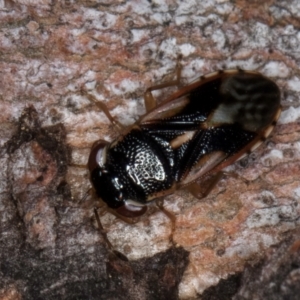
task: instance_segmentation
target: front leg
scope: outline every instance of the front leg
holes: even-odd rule
[[[123,131],[124,127],[124,126],[117,121],[110,113],[106,105],[103,103],[97,100],[93,95],[89,94],[84,90],[82,90],[82,94],[86,96],[91,102],[95,103],[98,108],[103,112],[112,124],[116,131],[120,133]]]
[[[119,252],[120,251],[115,250],[113,246],[109,240],[107,236],[107,232],[104,229],[101,222],[96,208],[94,208],[94,212],[95,216],[99,231],[101,234],[108,248],[108,249],[111,253],[111,259],[120,259],[124,261],[128,261],[128,259],[124,254]]]

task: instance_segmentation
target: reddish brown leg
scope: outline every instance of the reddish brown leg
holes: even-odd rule
[[[174,244],[173,237],[175,231],[175,227],[176,219],[175,215],[164,208],[164,200],[162,199],[157,199],[155,202],[158,208],[170,219],[171,223],[171,228],[170,241]]]
[[[156,99],[153,97],[152,92],[152,91],[162,89],[168,87],[175,86],[177,85],[178,87],[180,83],[181,73],[182,68],[179,63],[179,58],[177,63],[176,70],[176,79],[171,81],[164,82],[164,83],[152,86],[147,89],[144,95],[144,100],[147,113],[148,112],[156,107],[157,105]]]
[[[83,165],[79,164],[70,163],[69,166],[78,168],[85,169],[87,168],[87,165]]]
[[[249,182],[237,174],[232,172],[227,172],[221,171],[217,173],[207,181],[208,184],[205,188],[201,188],[200,184],[196,182],[194,182],[191,184],[187,186],[187,190],[195,197],[199,199],[202,199],[209,195],[212,190],[223,177],[226,176],[234,177],[234,178],[242,180],[246,185]]]
[[[114,127],[116,131],[121,132],[122,132],[123,128],[124,128],[122,124],[121,124],[113,117],[112,116],[109,111],[106,105],[103,103],[97,100],[93,95],[89,94],[85,91],[83,89],[82,94],[83,94],[92,102],[96,104],[99,109],[103,112],[110,121]]]
[[[94,208],[94,212],[96,220],[98,227],[98,228],[106,243],[111,251],[113,251],[113,247],[109,240],[108,240],[106,232],[103,227],[101,222],[96,208]]]
[[[113,215],[117,218],[122,220],[124,222],[128,224],[136,224],[139,220],[138,216],[137,218],[129,218],[121,215],[116,212],[115,210],[108,207],[106,207],[106,211]]]
[[[239,180],[243,181],[244,183],[248,185],[249,183],[249,181],[245,179],[238,174],[233,172],[229,172],[223,171],[222,170],[223,176],[230,177],[232,177]]]
[[[111,259],[120,259],[124,261],[128,261],[128,258],[123,254],[116,250],[114,250],[113,246],[110,242],[107,236],[107,234],[103,227],[101,222],[96,208],[94,208],[94,212],[98,228],[103,238],[109,249],[111,253]]]
[[[201,187],[198,182],[194,182],[187,186],[187,190],[195,197],[199,199],[205,198],[212,190],[216,185],[222,178],[223,177],[223,173],[221,172],[219,172],[216,174],[209,180],[208,185],[205,189],[201,188]]]
[[[128,224],[136,224],[139,220],[139,218],[131,218],[125,217],[119,214],[113,209],[109,208],[105,202],[103,202],[99,197],[96,202],[94,200],[93,205],[94,207],[97,206],[97,208],[100,208],[100,216],[104,216],[107,213],[109,213],[113,215],[117,218]]]
[[[91,187],[85,194],[83,198],[79,200],[79,203],[78,203],[81,207],[86,208],[92,208],[94,205],[94,199],[91,199],[87,200],[88,197],[90,197],[93,190]]]

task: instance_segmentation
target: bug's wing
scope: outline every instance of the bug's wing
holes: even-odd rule
[[[199,131],[197,133],[189,143],[180,147],[185,147],[184,153],[178,162],[176,169],[176,178],[180,183],[181,186],[186,185],[207,174],[217,172],[239,159],[246,153],[249,153],[262,143],[264,139],[264,134],[270,133],[270,130],[258,133],[246,131],[241,128],[237,125],[223,125],[225,126],[213,127],[205,130]]]
[[[271,80],[259,73],[254,71],[228,70],[219,72],[215,72],[202,77],[197,81],[189,85],[182,88],[166,99],[155,108],[140,119],[138,125],[156,124],[161,122],[167,125],[170,120],[179,119],[186,121],[187,119],[197,122],[206,120],[208,117],[213,115],[211,127],[218,123],[229,123],[238,122],[244,126],[249,126],[246,129],[254,131],[267,125],[273,117],[280,105],[280,92],[278,86]],[[197,114],[197,120],[193,115]],[[183,127],[184,122],[180,123]]]
[[[182,185],[186,185],[207,174],[217,172],[257,148],[271,133],[280,115],[281,110],[280,101],[280,90],[274,82],[258,73],[246,73],[241,74],[237,73],[222,77],[221,83],[218,87],[218,92],[219,102],[213,99],[211,103],[217,103],[207,116],[206,120],[199,125],[199,129],[188,143],[180,145],[185,148],[176,169],[177,173],[176,178]],[[196,103],[197,101],[194,94],[190,101]]]
[[[230,164],[255,148],[270,134],[280,114],[280,91],[275,83],[257,72],[243,72],[236,70],[230,70],[211,74],[192,84],[180,90],[141,119],[140,126],[151,134],[161,136],[168,141],[176,155],[175,180],[182,185],[186,185],[194,181],[198,178],[208,173],[215,172]]]

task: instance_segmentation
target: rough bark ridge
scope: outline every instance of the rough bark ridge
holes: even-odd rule
[[[194,1],[92,1],[61,1],[33,0],[11,1],[5,0],[0,3],[0,123],[0,299],[125,299],[274,299],[290,299],[299,294],[299,258],[300,174],[299,70],[300,58],[300,5],[297,0],[285,1],[228,1],[224,0]],[[76,166],[86,164],[91,146],[98,139],[113,140],[117,135],[102,112],[81,93],[82,88],[105,103],[122,124],[132,124],[137,117],[144,113],[143,93],[147,87],[168,79],[173,75],[178,55],[182,55],[183,85],[204,74],[222,68],[236,68],[257,70],[275,80],[281,89],[283,112],[273,133],[266,143],[249,156],[228,168],[240,176],[225,178],[216,186],[208,197],[200,201],[183,191],[179,191],[165,199],[165,207],[176,215],[174,241],[181,247],[172,247],[169,238],[172,226],[166,216],[153,206],[135,225],[128,225],[108,214],[100,217],[109,239],[115,249],[127,256],[128,262],[113,255],[93,222],[93,211],[79,202],[91,187],[87,170]],[[155,94],[159,100],[172,91],[168,89]]]

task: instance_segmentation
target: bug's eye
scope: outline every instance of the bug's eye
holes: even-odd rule
[[[135,201],[129,200],[125,200],[123,205],[117,208],[116,211],[119,214],[125,217],[132,218],[140,216],[144,214],[147,210],[147,206],[142,204]]]
[[[103,140],[99,140],[93,144],[89,157],[88,162],[88,167],[91,173],[94,169],[103,167],[106,161],[106,147],[109,143]]]

